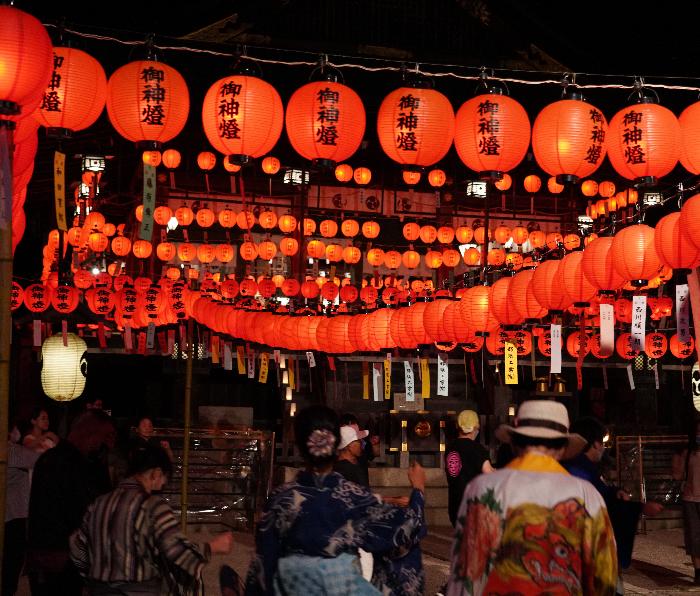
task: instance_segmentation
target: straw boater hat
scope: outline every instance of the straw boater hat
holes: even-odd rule
[[[507,425],[501,425],[495,432],[496,438],[505,443],[511,443],[512,435],[517,434],[528,437],[547,439],[553,439],[564,438],[568,439],[568,444],[562,459],[569,459],[580,453],[586,445],[586,441],[581,435],[569,433],[569,419],[566,407],[561,403],[545,400],[531,400],[523,402],[520,406],[513,426]]]

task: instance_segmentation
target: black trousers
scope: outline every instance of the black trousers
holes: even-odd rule
[[[19,578],[24,564],[26,548],[26,518],[18,518],[5,523],[5,528],[4,549],[2,561],[2,587],[1,592],[2,596],[14,596],[17,590]]]

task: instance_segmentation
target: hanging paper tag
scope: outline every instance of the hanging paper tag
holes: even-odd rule
[[[173,329],[168,329],[167,332],[167,354],[173,354],[175,342],[175,330]]]
[[[274,351],[273,349],[273,355],[275,363],[279,366],[280,362],[280,351],[279,349],[275,349]]]
[[[269,357],[268,353],[262,353],[261,356],[259,379],[258,379],[260,383],[265,384],[267,383],[269,364]]]
[[[62,333],[62,338],[63,344],[66,348],[68,345],[68,337],[67,339],[68,325],[67,320],[63,320],[61,321]]]
[[[362,397],[365,401],[369,399],[369,369],[368,362],[364,361],[362,363],[362,380],[363,392]]]
[[[155,326],[152,322],[148,324],[147,328],[146,347],[148,350],[152,350],[154,348],[155,336]]]
[[[676,286],[676,316],[678,339],[680,343],[687,343],[690,337],[689,326],[689,302],[688,298],[689,292],[689,288],[688,284],[680,284]]]
[[[646,295],[641,295],[637,296],[633,296],[632,317],[631,336],[631,346],[633,350],[638,351],[644,350],[645,344],[646,306],[647,299]]]
[[[247,374],[248,378],[255,378],[255,350],[249,350],[247,354]]]
[[[152,237],[153,227],[153,216],[155,208],[156,198],[156,167],[144,163],[143,178],[143,206],[142,219],[139,232],[139,238],[150,241]]]
[[[448,396],[448,379],[449,375],[447,357],[440,352],[438,352],[437,359],[438,378],[437,379],[437,396]]]
[[[600,352],[602,356],[608,356],[612,354],[614,349],[614,326],[615,322],[614,311],[614,305],[610,304],[600,304]]]
[[[167,344],[166,335],[165,331],[158,331],[157,336],[158,344],[160,349],[161,355],[168,355],[167,348]]]
[[[562,363],[561,354],[562,345],[561,336],[561,325],[552,324],[550,328],[551,348],[550,373],[557,374],[561,373],[561,361]]]
[[[631,390],[635,390],[635,386],[632,368],[632,364],[628,364],[626,367],[630,388]]]
[[[57,228],[62,231],[68,230],[67,225],[65,203],[65,154],[58,151],[54,152],[54,186],[55,208]]]
[[[585,329],[585,319],[582,315],[580,319],[579,332],[578,336],[579,340],[579,347],[576,364],[577,386],[577,390],[581,391],[583,387],[583,383],[582,368],[584,359],[588,345],[588,336]]]
[[[129,324],[125,324],[124,331],[124,342],[126,351],[131,351],[133,348],[132,330]]]
[[[420,361],[421,378],[422,386],[422,399],[430,399],[430,377],[429,362],[427,358],[421,358]]]
[[[142,332],[138,333],[137,353],[141,355],[145,355],[146,353],[146,333]]]
[[[391,360],[385,359],[383,363],[384,371],[384,399],[388,401],[391,397]]]
[[[211,340],[211,354],[212,364],[219,364],[220,360],[220,337],[217,335],[212,335]]]
[[[414,373],[412,365],[408,360],[404,361],[405,379],[405,398],[407,402],[415,402],[415,386]]]
[[[106,348],[106,341],[104,323],[99,321],[98,325],[97,334],[99,347],[102,349]]]
[[[42,343],[42,325],[40,319],[33,319],[33,347],[41,347]]]
[[[373,363],[373,399],[375,402],[382,401],[380,391],[382,372],[382,363]]]
[[[307,351],[306,353],[306,357],[310,368],[314,368],[316,366],[315,359],[314,355],[312,351]]]
[[[5,230],[10,230],[11,226],[12,212],[12,190],[13,182],[11,158],[12,154],[11,142],[12,132],[9,127],[3,127],[0,127],[0,229]]]
[[[659,385],[659,374],[658,367],[658,365],[659,367],[658,360],[654,362],[653,370],[654,368],[655,386],[656,390],[659,390],[660,386]]]
[[[224,363],[223,361],[224,370],[232,370],[233,368],[232,355],[231,344],[228,342],[224,342]]]
[[[244,349],[243,346],[237,346],[237,360],[238,374],[244,374],[246,373]]]
[[[505,365],[504,365],[505,381],[506,385],[518,385],[517,355],[517,345],[509,341],[504,343],[505,351],[504,349]]]
[[[295,378],[296,380],[295,367],[295,363],[296,359],[289,356],[288,361],[288,367],[289,387],[292,389],[296,389]]]

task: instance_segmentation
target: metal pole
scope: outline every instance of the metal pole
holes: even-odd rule
[[[193,336],[193,319],[189,318],[187,326],[187,354],[184,403],[183,455],[180,503],[181,501],[181,527],[183,534],[187,530],[188,489],[189,458],[190,444],[191,412],[191,400],[192,380],[193,362],[195,355],[195,350]]]
[[[0,156],[7,155],[7,163],[0,163],[0,200],[10,207],[4,226],[0,227],[0,511],[3,521],[5,516],[8,448],[8,423],[10,380],[10,357],[12,324],[10,308],[10,291],[13,268],[12,243],[12,155],[14,122],[9,121],[0,121],[0,144],[4,145],[4,150],[0,150]],[[0,553],[4,552],[4,523],[0,523]],[[2,573],[2,560],[0,556],[0,577]],[[5,179],[9,175],[9,180]]]

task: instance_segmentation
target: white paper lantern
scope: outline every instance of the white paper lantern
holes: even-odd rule
[[[70,401],[80,396],[85,388],[87,369],[87,361],[86,356],[87,346],[83,339],[71,333],[67,333],[67,345],[64,345],[62,334],[53,335],[44,341],[42,347],[42,366],[41,377],[42,387],[46,395],[52,399],[62,402]]]

